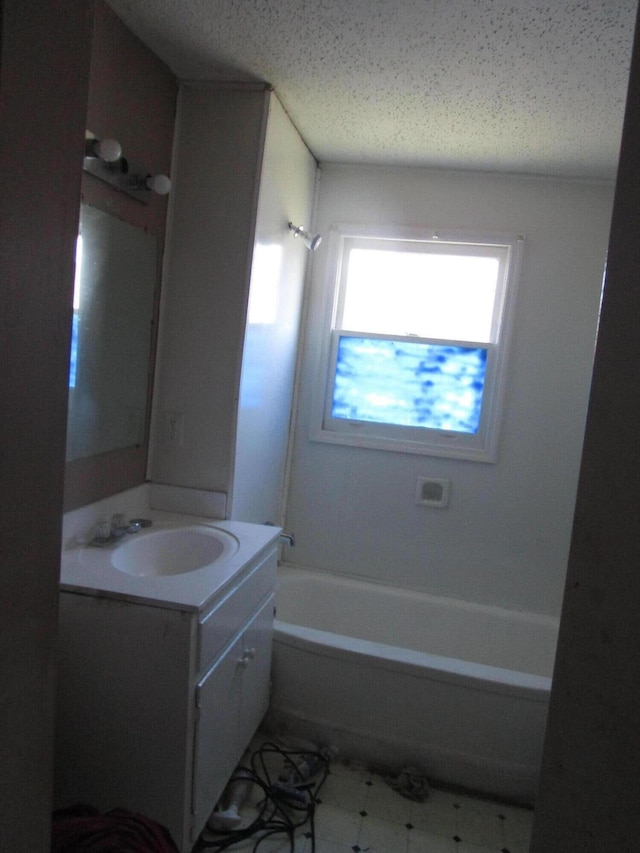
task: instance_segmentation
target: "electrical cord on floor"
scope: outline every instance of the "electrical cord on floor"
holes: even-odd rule
[[[311,852],[315,853],[315,809],[318,793],[327,776],[329,768],[328,751],[303,749],[297,750],[283,748],[274,743],[268,742],[259,747],[250,757],[250,767],[239,766],[231,779],[233,783],[246,783],[259,788],[263,795],[258,805],[258,815],[249,825],[237,828],[214,830],[211,826],[211,819],[194,848],[194,853],[205,850],[221,851],[255,837],[255,842],[250,853],[259,853],[261,842],[281,834],[289,839],[290,853],[295,853],[295,832],[309,823],[308,836],[311,840]],[[282,766],[275,780],[266,763],[275,756],[282,758]]]

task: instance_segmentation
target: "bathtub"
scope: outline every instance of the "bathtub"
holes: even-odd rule
[[[318,744],[331,746],[344,756],[393,772],[409,766],[418,768],[432,780],[520,802],[533,803],[542,751],[559,620],[549,617],[441,598],[328,573],[280,566],[274,639],[272,700],[266,723],[267,731],[307,738]]]

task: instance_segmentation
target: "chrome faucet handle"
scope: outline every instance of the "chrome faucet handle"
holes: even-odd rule
[[[111,525],[107,522],[97,522],[94,526],[93,531],[93,535],[95,539],[107,540],[110,536],[111,532]]]

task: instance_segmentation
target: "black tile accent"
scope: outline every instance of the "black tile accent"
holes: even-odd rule
[[[510,852],[508,848],[502,848],[500,852],[501,853],[510,853]]]
[[[454,803],[453,806],[454,809],[460,809],[460,804],[458,803]]]
[[[371,780],[367,780],[365,783],[365,785],[370,787],[374,785],[374,784]]]
[[[503,821],[506,820],[506,816],[502,814],[497,814],[498,819]]]
[[[367,810],[362,810],[359,812],[360,816],[364,817],[368,816],[368,813],[365,811]]]
[[[460,843],[462,840],[459,836],[455,835],[453,838],[453,839],[456,843]]]
[[[414,828],[413,824],[409,823],[405,824],[405,826],[408,830],[412,830]]]

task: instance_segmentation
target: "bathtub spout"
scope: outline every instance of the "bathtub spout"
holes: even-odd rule
[[[279,540],[280,544],[285,544],[291,547],[295,547],[295,535],[292,533],[281,532],[279,536]],[[264,523],[267,526],[275,526],[274,522],[268,521]]]

